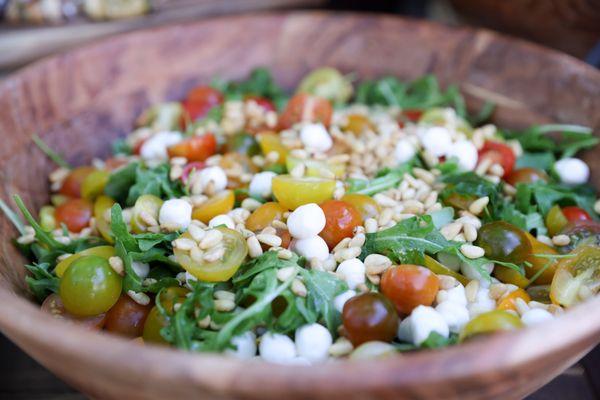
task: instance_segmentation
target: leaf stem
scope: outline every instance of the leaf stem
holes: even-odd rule
[[[61,156],[47,145],[36,133],[32,137],[33,142],[37,145],[40,150],[46,154],[52,161],[61,167],[68,169],[72,169],[71,165]]]

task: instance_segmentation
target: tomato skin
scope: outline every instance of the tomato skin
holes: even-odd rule
[[[570,307],[586,299],[588,296],[582,296],[582,288],[591,296],[597,294],[600,290],[600,247],[593,245],[584,245],[577,247],[569,253],[571,257],[561,259],[559,262],[551,284],[550,297],[553,303],[566,307]]]
[[[74,322],[83,327],[95,330],[96,329],[102,329],[105,323],[106,318],[106,314],[104,313],[95,316],[85,317],[78,317],[67,312],[59,295],[54,292],[45,299],[41,306],[41,310],[50,314],[56,318]]]
[[[104,161],[104,168],[110,171],[113,171],[125,165],[129,162],[126,158],[116,157],[112,157]],[[138,153],[139,155],[139,151],[138,149]]]
[[[512,149],[507,145],[499,142],[487,140],[484,144],[483,148],[479,152],[479,158],[480,162],[483,158],[491,158],[494,163],[499,163],[503,167],[504,171],[504,176],[510,175],[514,167],[516,161],[516,157]]]
[[[142,335],[144,342],[165,345],[169,343],[164,339],[160,333],[160,330],[164,327],[168,325],[168,321],[160,312],[157,306],[154,306],[149,313],[144,323]]]
[[[217,147],[217,142],[215,136],[211,133],[207,133],[201,136],[195,136],[172,146],[168,148],[168,154],[170,158],[179,157],[183,157],[192,162],[203,161],[212,155],[216,153]]]
[[[267,98],[259,96],[250,95],[245,97],[245,101],[253,101],[259,105],[262,108],[267,111],[276,111],[276,108],[271,100]]]
[[[532,183],[540,181],[548,182],[549,178],[547,174],[543,171],[538,169],[526,167],[514,170],[509,174],[505,174],[506,178],[505,177],[506,182],[514,186],[515,186],[519,183]]]
[[[506,311],[510,310],[517,311],[516,303],[516,299],[520,298],[528,304],[531,300],[529,295],[526,291],[520,288],[515,290],[507,295],[498,300],[497,305],[497,309]]]
[[[481,247],[485,250],[485,256],[491,259],[505,262],[522,263],[527,256],[531,254],[531,245],[527,237],[525,232],[515,226],[503,221],[495,221],[484,224],[480,229],[475,244]]]
[[[68,200],[62,204],[56,207],[55,214],[57,226],[62,223],[66,225],[68,230],[71,232],[77,233],[89,225],[92,215],[92,211],[93,207],[92,203],[87,200],[75,198]]]
[[[363,194],[349,193],[351,194],[346,194],[340,199],[343,201],[352,205],[361,215],[364,220],[371,218],[377,218],[381,211],[381,207],[379,205],[372,197]]]
[[[362,223],[362,217],[356,208],[349,203],[339,200],[329,200],[319,205],[325,214],[326,222],[325,227],[319,234],[325,241],[331,250],[343,239],[347,237],[352,237],[354,233],[354,229]]]
[[[335,180],[331,179],[312,178],[308,177],[300,178],[295,178],[289,175],[278,175],[273,178],[272,183],[273,196],[276,198],[280,205],[292,211],[302,205],[312,203],[320,204],[327,200],[331,199],[336,186]]]
[[[77,198],[81,197],[81,187],[86,177],[91,173],[95,171],[95,168],[88,166],[82,166],[74,169],[70,172],[63,182],[61,188],[59,189],[59,193],[66,196],[70,197]]]
[[[518,317],[504,310],[494,310],[481,314],[474,318],[466,324],[460,334],[459,339],[460,342],[481,335],[491,334],[495,332],[513,330],[522,328],[523,324]]]
[[[107,313],[104,328],[109,331],[133,338],[142,335],[145,321],[153,305],[141,305],[137,303],[127,295],[122,295],[117,302]]]
[[[279,119],[279,129],[288,129],[295,124],[305,120],[313,122],[320,122],[327,126],[329,126],[333,112],[332,104],[327,100],[319,97],[309,95],[305,93],[298,93],[291,98]]]
[[[545,218],[545,222],[548,232],[552,236],[556,235],[569,223],[561,208],[559,205],[554,205],[549,211]]]
[[[379,341],[390,342],[395,336],[397,331],[399,319],[393,305],[386,297],[379,293],[373,292],[358,295],[352,298],[347,301],[344,306],[342,315],[344,328],[347,336],[354,346],[370,341]]]
[[[271,224],[273,220],[277,219],[281,221],[285,212],[288,210],[276,202],[267,202],[260,206],[260,207],[253,211],[246,221],[246,228],[252,231],[259,231],[265,228]]]
[[[586,211],[579,207],[573,206],[563,207],[562,210],[563,214],[569,222],[583,221],[587,221],[592,220],[590,216]]]
[[[221,92],[209,86],[200,86],[191,90],[188,94],[186,99],[182,103],[185,113],[189,119],[189,120],[194,121],[205,116],[212,108],[223,103],[224,98]]]
[[[217,194],[198,206],[194,207],[192,214],[192,218],[200,221],[206,224],[208,224],[211,219],[220,214],[225,214],[233,209],[235,201],[235,196],[233,191],[229,190],[225,190]]]
[[[420,305],[430,306],[434,301],[439,290],[439,278],[428,269],[420,266],[405,264],[388,268],[383,275],[380,288],[382,293],[393,302],[397,310],[401,314],[410,314],[414,308]]]

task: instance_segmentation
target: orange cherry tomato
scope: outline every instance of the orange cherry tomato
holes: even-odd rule
[[[505,181],[514,186],[515,186],[519,183],[533,183],[539,181],[547,182],[549,179],[548,175],[544,171],[534,168],[527,167],[514,170],[509,174],[505,174],[506,177]]]
[[[304,93],[300,93],[295,95],[291,98],[279,119],[279,125],[280,129],[287,129],[291,127],[295,124],[303,121],[316,122],[320,122],[327,126],[330,124],[333,111],[331,103],[327,99],[309,95]]]
[[[491,159],[493,163],[498,163],[504,168],[504,176],[509,175],[512,171],[516,161],[516,157],[512,149],[507,145],[503,143],[488,140],[484,144],[483,148],[479,151],[479,159],[480,161],[485,158]]]
[[[211,133],[207,133],[201,136],[195,136],[172,146],[168,148],[168,153],[170,158],[177,157],[184,157],[189,161],[196,162],[205,160],[216,152],[217,144],[215,136]]]
[[[282,220],[285,212],[288,210],[276,202],[269,202],[265,203],[255,210],[251,214],[246,221],[246,228],[252,231],[259,231],[265,228],[271,224],[274,219]]]
[[[497,303],[497,309],[506,311],[511,310],[516,311],[516,299],[519,298],[523,299],[526,303],[530,303],[531,299],[529,295],[526,291],[521,288],[515,290],[507,295],[501,298]]]
[[[70,199],[55,208],[55,217],[57,225],[60,226],[61,223],[65,224],[70,232],[78,233],[84,228],[88,226],[92,215],[92,211],[93,207],[92,203],[87,200],[81,199]]]
[[[233,191],[229,190],[225,190],[208,199],[208,200],[194,208],[192,214],[192,218],[200,221],[207,224],[213,218],[218,215],[225,214],[233,209],[235,198]]]
[[[568,206],[561,209],[563,214],[569,222],[583,221],[587,221],[592,220],[590,216],[586,211],[579,207],[573,206]]]
[[[343,201],[352,205],[361,215],[363,220],[370,218],[377,218],[380,212],[381,212],[381,208],[377,202],[371,197],[367,195],[362,194],[350,193],[351,194],[346,194],[340,199]]]
[[[411,313],[413,309],[420,305],[430,306],[434,301],[439,290],[439,278],[432,272],[428,269],[420,266],[405,264],[388,268],[382,276],[381,285],[381,292],[393,302],[399,313],[407,315]]]
[[[48,313],[56,318],[73,322],[78,324],[81,326],[92,329],[102,329],[105,323],[106,317],[106,312],[95,316],[87,317],[77,317],[67,312],[59,295],[54,292],[45,299],[41,306],[41,310]]]
[[[374,130],[374,126],[367,116],[360,114],[350,114],[347,118],[347,122],[344,128],[346,131],[350,131],[356,135],[360,135],[367,130]]]
[[[194,121],[205,116],[212,108],[222,103],[224,99],[223,94],[218,90],[208,86],[200,86],[193,89],[189,92],[187,98],[182,103],[186,115],[190,121]]]
[[[122,295],[114,306],[106,313],[106,321],[104,327],[106,330],[126,336],[134,338],[142,335],[145,321],[149,313],[152,308],[151,304],[143,306],[137,303],[127,295]]]
[[[67,196],[76,198],[81,197],[81,186],[86,177],[90,174],[95,171],[95,168],[88,166],[81,166],[83,167],[78,167],[72,170],[64,181],[59,191],[60,194]]]
[[[356,208],[349,203],[339,200],[329,200],[319,205],[325,214],[326,222],[325,227],[319,234],[325,241],[328,245],[330,249],[334,248],[342,239],[353,236],[354,229],[362,223],[362,217]]]

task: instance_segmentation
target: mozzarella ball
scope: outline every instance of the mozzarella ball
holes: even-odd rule
[[[406,139],[402,139],[397,142],[394,151],[394,156],[396,160],[399,164],[407,162],[411,160],[415,157],[417,151],[413,143]]]
[[[307,124],[302,127],[300,131],[300,139],[304,146],[308,149],[320,152],[325,152],[329,150],[333,145],[333,141],[323,124],[318,123],[316,124]]]
[[[464,286],[461,284],[459,284],[453,288],[445,290],[440,290],[436,297],[436,301],[438,304],[446,302],[453,302],[461,306],[467,306],[467,300]]]
[[[289,216],[287,220],[287,224],[290,235],[298,239],[304,239],[318,235],[325,228],[326,220],[325,215],[322,209],[315,203],[309,203],[296,208]]]
[[[225,171],[221,167],[217,166],[209,167],[203,169],[198,172],[199,176],[199,184],[203,191],[207,188],[209,184],[212,184],[213,192],[218,192],[224,190],[227,186],[227,177]]]
[[[282,334],[267,332],[261,338],[259,349],[260,356],[266,361],[274,363],[284,364],[291,363],[296,357],[296,347],[293,341],[287,336]]]
[[[339,264],[336,271],[337,275],[347,283],[350,289],[354,289],[358,286],[365,283],[365,275],[366,271],[364,263],[360,260],[356,258],[346,260]]]
[[[466,305],[461,305],[455,302],[450,301],[446,301],[441,303],[436,306],[436,311],[440,313],[446,322],[451,332],[458,333],[469,320],[470,317],[469,312],[466,307]]]
[[[400,322],[398,329],[397,334],[397,335],[400,340],[406,342],[411,343],[413,342],[412,325],[412,321],[410,315]]]
[[[356,296],[356,291],[352,290],[348,290],[336,296],[333,301],[335,309],[341,313],[343,312],[343,308],[346,302],[351,298],[355,296]]]
[[[166,227],[171,230],[178,230],[187,228],[191,222],[192,218],[192,205],[183,199],[169,199],[164,202],[161,207],[159,213],[159,221],[160,225]]]
[[[418,346],[422,344],[429,336],[432,332],[436,332],[443,337],[449,337],[449,327],[442,315],[432,307],[420,305],[414,309],[410,316],[411,320],[411,328],[413,343]]]
[[[307,359],[309,362],[314,363],[323,361],[328,358],[328,352],[333,340],[329,330],[320,324],[314,323],[299,327],[295,333],[295,339],[296,349],[298,356]]]
[[[235,229],[235,223],[229,215],[223,214],[213,217],[209,222],[209,227],[212,228],[222,225],[224,225],[228,228],[233,229]]]
[[[145,279],[148,276],[149,272],[149,264],[140,262],[138,261],[133,261],[131,266],[134,271],[141,279]]]
[[[140,149],[140,156],[145,160],[166,160],[169,158],[167,148],[178,143],[182,140],[182,135],[180,132],[168,131],[156,133],[143,143]]]
[[[264,171],[254,175],[249,185],[249,195],[256,197],[267,198],[271,197],[272,193],[272,180],[277,174],[271,171]]]
[[[549,312],[543,309],[533,308],[525,312],[521,317],[522,322],[526,325],[529,326],[535,325],[540,323],[554,319],[554,316]]]
[[[470,280],[477,280],[481,282],[487,282],[487,278],[483,277],[478,269],[471,265],[467,263],[462,263],[461,270],[462,274]],[[491,274],[494,268],[494,263],[488,263],[480,266],[480,268],[486,271]]]
[[[423,133],[420,138],[423,146],[428,152],[437,157],[443,156],[447,154],[451,147],[452,143],[450,132],[446,128],[442,127],[435,126],[427,129]]]
[[[569,185],[576,185],[585,183],[589,180],[590,170],[587,164],[581,160],[576,158],[564,158],[555,162],[554,168],[561,181],[562,182]]]
[[[454,143],[450,148],[446,154],[446,157],[449,158],[455,157],[457,159],[459,167],[464,170],[469,171],[474,170],[477,164],[478,158],[478,153],[477,149],[474,144],[470,141],[466,140],[461,140]]]
[[[253,358],[256,354],[257,349],[256,340],[256,335],[252,331],[248,331],[240,335],[236,336],[231,339],[231,344],[236,348],[234,349],[228,348],[224,353],[240,359],[249,359]]]
[[[484,287],[480,287],[477,293],[475,301],[467,305],[471,319],[481,314],[489,311],[493,311],[496,307],[496,301],[490,298],[489,293],[489,289]]]
[[[308,260],[315,258],[321,261],[326,260],[329,256],[329,249],[325,241],[319,236],[315,236],[317,235],[307,238],[294,240],[293,246],[293,250],[298,254],[304,257]]]

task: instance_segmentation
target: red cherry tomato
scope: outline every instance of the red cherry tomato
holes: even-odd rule
[[[491,159],[493,163],[498,163],[504,168],[504,176],[509,175],[514,167],[516,161],[516,157],[512,149],[507,145],[499,142],[487,140],[484,144],[483,148],[479,151],[479,159],[480,161],[485,158]]]
[[[193,171],[198,171],[204,168],[207,165],[203,162],[191,162],[186,165],[183,169],[181,179],[184,184],[186,184],[188,180],[189,176],[192,172]]]
[[[140,155],[141,151],[141,148],[147,139],[142,139],[140,140],[139,140],[133,145],[132,152],[135,155]]]
[[[320,235],[326,242],[331,250],[343,239],[347,237],[352,237],[354,229],[361,224],[362,218],[360,214],[353,205],[344,201],[336,200],[328,200],[320,205],[325,215],[326,220],[326,224]]]
[[[122,295],[114,306],[106,313],[106,321],[104,327],[106,330],[130,337],[137,337],[142,335],[145,321],[149,313],[152,308],[152,304],[144,306],[137,303],[127,295]]]
[[[74,322],[84,327],[91,329],[101,329],[105,323],[106,317],[106,312],[96,316],[86,317],[78,317],[71,314],[66,311],[63,303],[58,294],[54,293],[45,299],[41,306],[41,310],[48,313],[56,318]]]
[[[345,334],[355,347],[363,343],[370,341],[380,341],[389,342],[396,336],[399,320],[394,307],[388,299],[380,293],[370,292],[353,297],[344,304],[342,315]]]
[[[224,99],[223,94],[218,90],[208,86],[200,86],[189,91],[187,98],[182,103],[185,112],[190,121],[194,121],[205,116],[212,108],[222,103]]]
[[[276,109],[272,101],[267,98],[259,96],[247,96],[244,101],[253,101],[255,102],[266,111],[276,111]]]
[[[84,228],[88,226],[92,215],[93,204],[85,199],[69,199],[55,208],[55,215],[56,221],[58,225],[65,224],[70,232],[78,233]]]
[[[547,182],[549,179],[548,175],[543,171],[535,168],[526,167],[513,170],[510,174],[505,174],[505,178],[506,182],[514,186],[515,186],[519,183],[533,183],[538,181],[542,181]]]
[[[129,162],[128,160],[124,158],[113,157],[106,160],[104,166],[105,164],[105,169],[112,171],[119,168],[124,165],[125,165]]]
[[[330,124],[331,119],[333,112],[332,104],[326,99],[310,95],[303,93],[299,93],[291,98],[279,119],[279,125],[280,129],[287,129],[299,122],[303,121],[320,122],[327,126]]]
[[[187,139],[168,148],[169,157],[183,157],[188,159],[188,161],[203,161],[215,153],[217,148],[217,144],[215,136],[211,133],[207,133],[201,136],[197,136]]]
[[[393,302],[399,313],[409,315],[413,309],[420,305],[430,306],[433,303],[439,290],[439,280],[437,276],[428,269],[420,266],[406,264],[397,266],[390,268],[383,274],[381,284],[381,290],[383,294]]]
[[[562,208],[562,212],[569,222],[583,221],[587,221],[592,220],[590,216],[586,211],[579,207],[573,206],[570,206]]]
[[[63,195],[76,198],[81,197],[81,186],[86,177],[96,169],[88,165],[76,168],[71,171],[63,182],[61,187],[59,193]]]

